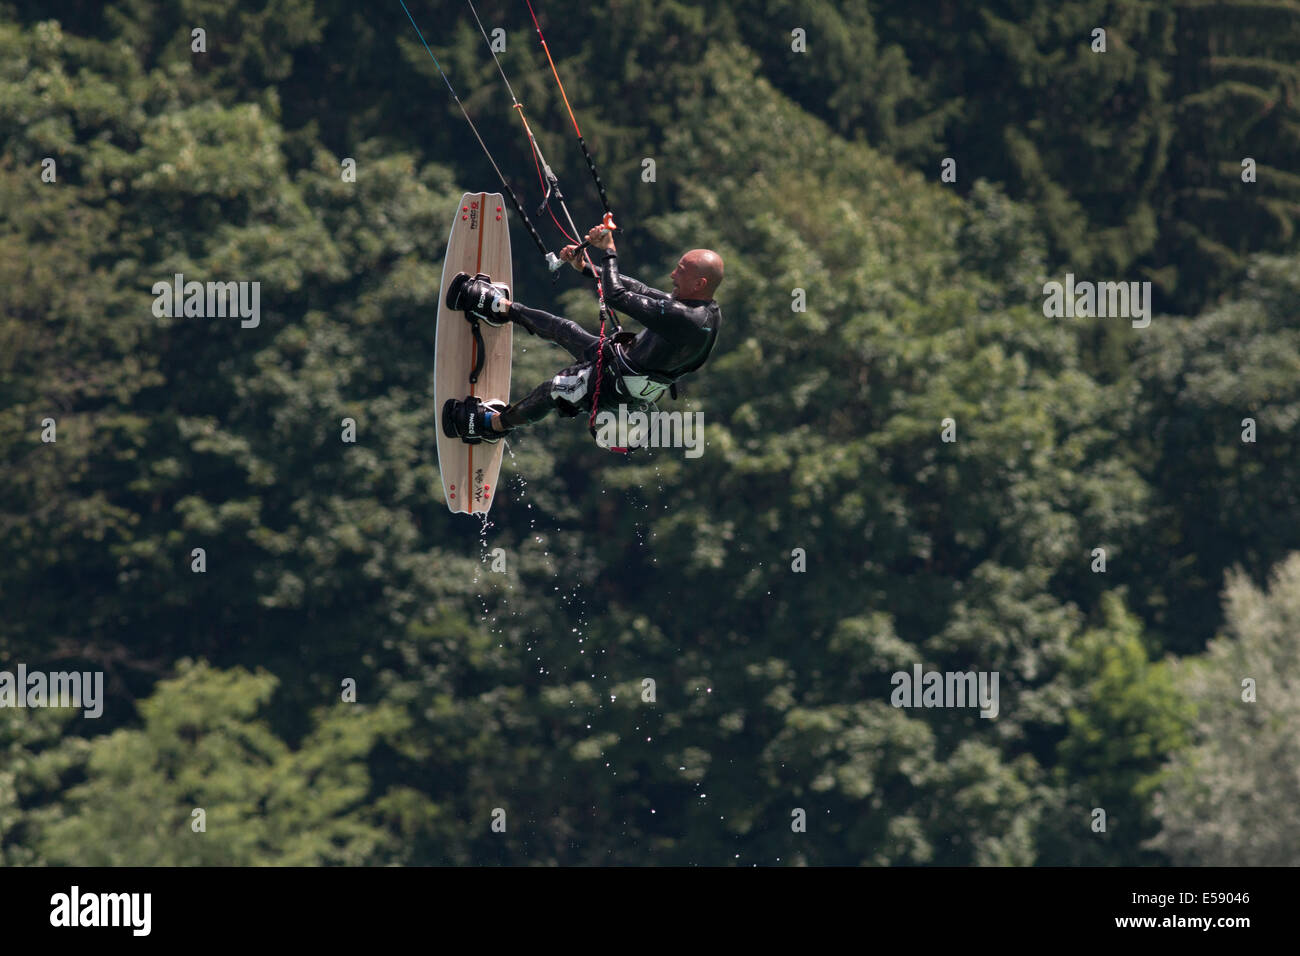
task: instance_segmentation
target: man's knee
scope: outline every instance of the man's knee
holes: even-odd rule
[[[536,320],[539,310],[534,310],[517,302],[512,302],[506,314],[512,322],[531,334],[547,337]]]
[[[589,364],[567,368],[556,374],[551,381],[550,395],[562,414],[576,415],[576,411],[566,411],[567,408],[577,409],[588,393],[592,369]]]

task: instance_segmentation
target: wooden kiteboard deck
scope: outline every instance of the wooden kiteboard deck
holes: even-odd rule
[[[465,193],[458,204],[447,247],[438,302],[434,390],[437,419],[437,449],[446,503],[452,513],[482,514],[488,512],[495,497],[505,443],[470,445],[442,433],[442,409],[447,400],[477,396],[484,401],[495,399],[508,403],[512,360],[512,325],[508,323],[498,329],[480,322],[487,359],[474,385],[468,380],[477,360],[477,344],[463,312],[446,308],[447,287],[458,272],[488,274],[494,282],[504,282],[513,295],[512,262],[504,199],[500,193]]]

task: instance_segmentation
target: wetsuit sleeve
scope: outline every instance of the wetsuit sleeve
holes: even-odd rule
[[[619,284],[625,290],[630,293],[647,298],[658,300],[673,300],[671,295],[648,286],[631,277],[618,273],[616,263],[613,268]],[[610,283],[604,282],[607,287]]]
[[[606,253],[602,265],[602,281],[606,303],[612,308],[638,321],[647,328],[673,342],[681,343],[698,341],[704,331],[696,316],[696,311],[661,291],[648,288],[635,280],[624,277],[618,272],[616,254]]]
[[[628,291],[648,298],[661,299],[671,299],[671,295],[645,285],[631,277],[619,273],[619,278],[623,287]],[[596,278],[597,274],[588,265],[584,264],[582,274],[591,278]]]

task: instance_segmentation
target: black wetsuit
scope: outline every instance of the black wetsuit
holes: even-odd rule
[[[639,334],[621,333],[617,341],[606,335],[599,397],[600,409],[639,401],[618,389],[621,377],[645,375],[661,381],[673,381],[704,363],[715,345],[722,315],[715,300],[680,300],[618,273],[616,253],[605,252],[600,269],[606,304],[646,326]],[[518,325],[564,347],[579,361],[558,373],[502,412],[502,424],[512,428],[536,422],[555,409],[569,417],[591,409],[598,337],[587,332],[572,321],[512,302],[510,316]]]

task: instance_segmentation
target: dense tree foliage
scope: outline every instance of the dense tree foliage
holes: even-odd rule
[[[538,11],[619,218],[623,269],[659,287],[684,248],[714,247],[727,259],[719,349],[671,408],[704,413],[707,450],[697,460],[668,449],[615,458],[574,422],[552,420],[512,437],[490,521],[450,516],[441,500],[432,399],[434,320],[449,209],[463,190],[497,185],[399,4],[124,0],[108,4],[0,4],[0,665],[104,672],[105,714],[0,707],[0,864],[197,864],[579,863],[1102,864],[1249,862],[1263,837],[1223,796],[1233,735],[1286,713],[1285,685],[1251,711],[1232,691],[1240,676],[1285,672],[1281,622],[1300,585],[1291,562],[1265,598],[1258,590],[1298,541],[1299,269],[1295,225],[1294,3],[924,3],[745,0],[706,9],[674,0],[611,0],[586,13]],[[412,12],[526,206],[539,202],[526,141],[479,31],[462,3],[413,3]],[[524,6],[482,4],[486,28],[507,30],[502,63],[576,211],[600,209]],[[1165,308],[1143,329],[1122,318],[1045,318],[1042,284],[1069,271],[1097,280],[1151,279]],[[175,276],[261,282],[261,323],[156,314],[153,287]],[[895,707],[892,676],[913,669],[997,673],[999,710]],[[556,284],[516,227],[516,297],[594,325],[595,297],[570,271]],[[513,374],[517,393],[570,361],[559,348],[519,335]],[[1251,786],[1284,804],[1279,761],[1251,758]],[[1258,160],[1259,183],[1240,182],[1242,157]],[[957,183],[940,182],[939,160],[957,158]],[[1108,29],[1107,53],[1089,48],[1094,26]],[[1219,593],[1235,567],[1226,624]],[[1212,816],[1213,836],[1184,838]]]
[[[1154,812],[1164,827],[1152,842],[1179,864],[1226,866],[1296,866],[1300,841],[1300,790],[1294,770],[1300,757],[1294,728],[1300,716],[1300,694],[1296,684],[1297,660],[1296,628],[1300,621],[1300,555],[1294,555],[1276,568],[1265,591],[1239,573],[1232,575],[1226,591],[1226,633],[1212,641],[1205,656],[1174,663],[1174,675],[1196,710],[1196,746],[1176,751],[1167,787],[1157,795]]]

